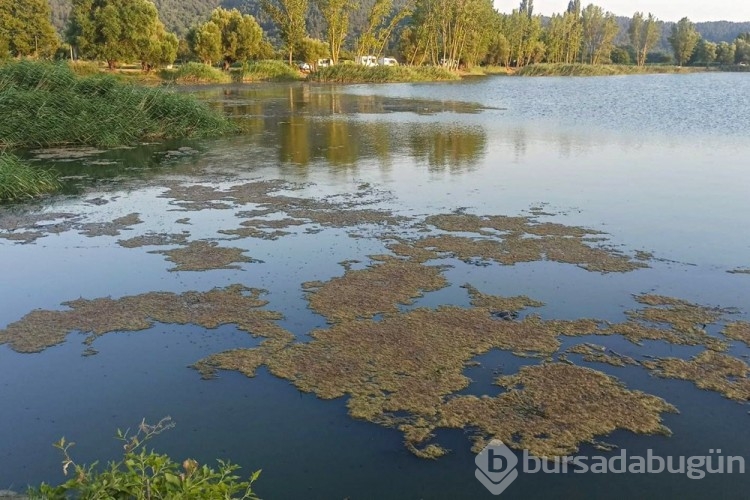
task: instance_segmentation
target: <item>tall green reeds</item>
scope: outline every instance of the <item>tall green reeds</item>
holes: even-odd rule
[[[32,167],[15,156],[10,154],[0,152],[0,202],[15,201],[35,197],[46,193],[53,192],[60,188],[60,184],[55,173],[51,171]]]
[[[350,64],[342,64],[330,67],[322,68],[308,76],[308,80],[316,82],[331,83],[380,83],[413,82],[444,81],[456,80],[460,78],[457,74],[440,67],[427,66],[421,67],[399,66],[376,66],[372,67]]]
[[[79,77],[67,65],[25,61],[15,61],[0,65],[0,147],[14,148],[61,145],[86,145],[110,147],[150,140],[218,135],[234,129],[229,120],[192,96],[176,93],[168,89],[143,87],[121,81],[110,75]]]

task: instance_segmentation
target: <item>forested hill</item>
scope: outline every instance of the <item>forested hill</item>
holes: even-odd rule
[[[219,6],[226,8],[237,8],[246,13],[254,15],[266,31],[271,33],[275,31],[268,18],[263,13],[260,7],[260,0],[153,0],[159,10],[161,18],[169,30],[183,36],[191,26],[207,19],[213,9]],[[739,22],[719,21],[715,22],[699,22],[695,25],[703,38],[710,42],[732,41],[741,33],[750,32],[750,22],[737,23]],[[50,0],[54,24],[59,31],[63,31],[70,6],[70,0]],[[308,32],[315,37],[322,38],[325,24],[318,10],[312,6],[308,19]],[[357,34],[366,21],[366,13],[376,0],[362,0],[360,9],[354,14],[351,25],[353,34]],[[625,17],[617,17],[621,30],[617,43],[627,45],[627,29],[630,19]],[[667,22],[662,29],[663,39],[661,49],[666,52],[668,48],[666,41],[673,23]],[[396,6],[404,5],[408,0],[395,0]]]

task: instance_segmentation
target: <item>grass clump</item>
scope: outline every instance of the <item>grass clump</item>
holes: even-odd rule
[[[0,140],[0,146],[13,148],[64,145],[86,145],[110,147],[150,140],[218,135],[234,130],[229,120],[191,96],[179,94],[160,88],[148,88],[126,83],[111,75],[79,77],[65,64],[24,61],[13,61],[0,66]]]
[[[300,73],[286,62],[274,60],[266,60],[262,61],[255,61],[249,62],[243,65],[236,78],[237,80],[245,82],[262,81],[275,81],[279,82],[286,81],[296,81],[302,79]]]
[[[31,198],[56,191],[61,185],[56,174],[49,170],[34,168],[13,155],[5,153],[0,153],[0,202],[15,201]]]
[[[163,70],[160,75],[163,79],[172,83],[185,84],[212,83],[228,83],[232,80],[230,74],[206,64],[194,62],[190,62],[171,70]]]
[[[380,66],[370,67],[358,65],[343,64],[336,66],[321,68],[307,77],[309,81],[324,83],[385,83],[408,82],[449,81],[461,79],[457,74],[443,68],[428,66],[420,67],[398,66]]]

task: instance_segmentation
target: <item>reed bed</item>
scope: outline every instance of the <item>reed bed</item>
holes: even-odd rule
[[[336,66],[321,68],[307,77],[309,81],[324,83],[387,83],[410,82],[448,81],[461,79],[457,74],[443,68],[431,66],[414,67],[408,66],[378,66],[372,67],[350,64],[342,64]]]
[[[177,93],[165,88],[150,88],[127,83],[111,75],[77,76],[68,65],[25,61],[15,61],[0,65],[0,117],[0,147],[11,148],[40,147],[67,145],[87,145],[103,147],[112,147],[144,141],[188,137],[214,136],[229,132],[234,128],[228,119],[191,96]]]
[[[56,191],[61,185],[55,173],[49,170],[36,168],[24,162],[13,154],[0,153],[0,202],[19,201]]]

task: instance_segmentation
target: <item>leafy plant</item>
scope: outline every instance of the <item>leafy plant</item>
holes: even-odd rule
[[[152,426],[143,419],[135,434],[118,430],[116,438],[123,442],[124,454],[122,460],[110,462],[105,470],[98,470],[97,461],[90,465],[75,463],[69,452],[74,443],[62,439],[53,445],[63,453],[63,472],[73,477],[59,486],[51,486],[43,483],[38,489],[33,489],[28,492],[29,497],[53,500],[73,498],[82,499],[135,499],[140,500],[173,499],[258,499],[251,487],[262,471],[256,471],[244,482],[236,473],[239,467],[227,461],[217,460],[219,466],[215,469],[191,459],[186,459],[180,465],[167,456],[145,448],[145,444],[156,435],[174,427],[171,417],[166,417]]]

